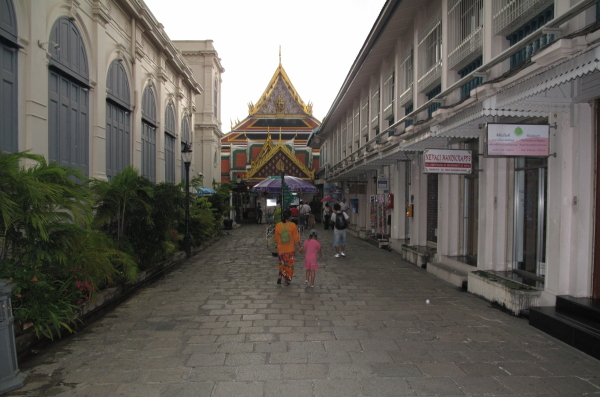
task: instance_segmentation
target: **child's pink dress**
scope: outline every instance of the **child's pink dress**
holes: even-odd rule
[[[319,268],[317,262],[317,253],[321,246],[319,241],[312,239],[310,239],[304,242],[305,253],[304,268],[308,270],[318,270]]]

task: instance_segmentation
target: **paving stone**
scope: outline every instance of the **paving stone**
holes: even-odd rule
[[[410,378],[406,380],[417,395],[434,395],[439,396],[443,395],[448,396],[453,396],[464,395],[464,393],[451,378],[441,377],[427,377],[423,378]]]
[[[316,380],[314,388],[314,397],[358,397],[362,395],[360,382],[358,380],[348,379],[343,379],[341,380],[338,379],[334,380]]]
[[[234,396],[255,397],[262,397],[264,394],[264,382],[218,382],[211,397],[230,397]]]
[[[469,395],[494,395],[492,396],[511,394],[513,393],[493,378],[487,377],[469,377],[463,376],[453,378],[460,388]]]
[[[401,378],[418,377],[424,376],[423,372],[420,369],[417,365],[411,364],[376,364],[372,365],[372,369],[377,376],[381,378],[386,377],[397,377]]]
[[[358,364],[356,363],[346,364],[333,363],[329,365],[329,377],[332,379],[361,379],[373,377],[375,376],[375,374],[372,366],[368,364]]]
[[[547,384],[557,391],[562,395],[569,393],[574,394],[587,394],[600,393],[600,387],[597,383],[593,384],[585,380],[580,379],[576,377],[542,377],[543,382]]]
[[[503,376],[494,378],[514,393],[521,394],[552,394],[559,395],[558,391],[545,382],[540,378],[524,376]]]
[[[416,365],[426,376],[437,377],[462,377],[467,375],[457,364],[453,363],[420,363]]]
[[[283,374],[282,369],[280,365],[260,365],[256,364],[254,365],[238,365],[236,371],[236,380],[241,381],[266,381],[281,380],[283,379],[282,374]]]
[[[283,375],[284,379],[293,379],[297,380],[304,379],[323,379],[328,377],[329,372],[327,366],[323,364],[283,364]]]
[[[360,381],[362,392],[361,396],[378,397],[386,397],[409,396],[414,394],[413,390],[406,380],[401,378],[385,378],[381,379],[364,379]]]
[[[188,383],[177,383],[169,385],[165,391],[161,395],[161,397],[191,397],[206,396],[210,396],[214,388],[214,382],[190,382]]]

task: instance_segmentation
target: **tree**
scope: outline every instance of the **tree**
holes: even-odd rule
[[[126,231],[126,215],[131,211],[140,209],[149,213],[151,209],[150,200],[153,195],[152,188],[143,184],[140,179],[142,178],[137,170],[132,166],[127,166],[123,171],[119,173],[110,181],[98,180],[96,179],[92,181],[91,188],[96,199],[95,214],[96,223],[100,225],[107,224],[111,225],[116,223],[116,238],[117,242],[121,242]]]

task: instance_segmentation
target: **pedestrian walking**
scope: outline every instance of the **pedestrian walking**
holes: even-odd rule
[[[260,202],[257,202],[257,207],[256,211],[257,217],[257,223],[260,224],[262,223],[262,218],[263,214]]]
[[[317,229],[312,229],[309,235],[309,239],[305,241],[303,246],[300,250],[300,252],[305,252],[304,266],[306,273],[306,278],[305,282],[307,286],[314,287],[315,283],[316,270],[319,269],[317,261],[317,254],[319,255],[319,259],[322,259],[321,245],[317,238]]]
[[[333,225],[334,229],[334,244],[336,253],[335,256],[337,258],[341,256],[345,257],[346,234],[346,230],[348,223],[348,215],[341,211],[340,204],[335,203],[334,206],[334,212],[331,217],[331,221]]]
[[[315,221],[315,216],[312,210],[312,208],[307,218],[307,228],[310,229],[314,229]]]
[[[300,241],[297,227],[294,223],[290,222],[291,213],[290,210],[284,210],[282,214],[282,222],[277,223],[274,234],[275,241],[277,242],[277,249],[279,265],[279,272],[277,284],[281,284],[282,277],[284,280],[284,285],[288,286],[291,283],[294,271],[294,259],[296,251],[300,246]]]
[[[300,212],[299,217],[299,224],[304,227],[308,226],[307,225],[307,220],[308,216],[310,213],[310,206],[306,203],[302,201],[300,201],[299,212]]]
[[[324,228],[324,230],[329,230],[331,214],[331,209],[328,203],[325,203],[325,206],[323,210]]]

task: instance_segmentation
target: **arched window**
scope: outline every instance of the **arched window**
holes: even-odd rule
[[[16,17],[12,0],[0,0],[0,151],[7,152],[14,152],[18,151],[17,105],[18,101],[17,78],[17,58],[18,50]]]
[[[173,106],[169,104],[166,109],[165,118],[165,181],[171,183],[175,183],[175,114]]]
[[[131,147],[130,120],[131,109],[130,100],[130,89],[126,72],[122,62],[115,60],[110,65],[107,78],[106,122],[106,173],[109,180],[131,163],[130,158]]]
[[[85,47],[80,33],[73,21],[65,17],[61,17],[54,24],[51,31],[48,47],[50,53],[48,91],[49,98],[48,111],[48,135],[49,161],[56,161],[62,165],[74,165],[87,174],[89,167],[89,131],[88,112],[89,94],[88,63]]]
[[[184,117],[182,121],[181,134],[181,150],[183,150],[186,144],[192,145],[191,144],[191,139],[189,122],[187,117]],[[185,180],[185,166],[183,161],[183,157],[181,157],[181,180]]]
[[[156,104],[155,95],[151,87],[149,85],[144,91],[142,98],[142,168],[141,166],[142,175],[147,177],[152,182],[156,183],[156,130],[157,126],[156,115]]]

